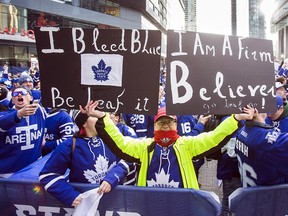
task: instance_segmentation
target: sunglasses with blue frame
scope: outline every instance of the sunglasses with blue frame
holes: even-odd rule
[[[20,93],[23,97],[24,96],[28,94],[30,93],[28,91],[24,89],[25,90],[17,91],[12,92],[12,97],[15,97],[19,95]]]

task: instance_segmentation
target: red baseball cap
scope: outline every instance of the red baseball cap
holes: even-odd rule
[[[154,118],[154,122],[155,122],[161,117],[165,117],[163,116],[168,117],[174,120],[177,120],[177,117],[174,115],[167,115],[166,112],[166,107],[163,107],[158,109],[158,113]]]

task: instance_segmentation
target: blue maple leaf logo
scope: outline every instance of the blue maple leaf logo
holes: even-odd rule
[[[105,81],[109,80],[108,75],[110,72],[112,68],[110,66],[106,67],[106,64],[103,59],[101,59],[98,64],[97,66],[92,66],[92,68],[94,75],[94,79],[98,81]]]

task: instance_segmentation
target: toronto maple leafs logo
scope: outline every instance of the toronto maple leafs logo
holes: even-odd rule
[[[107,173],[116,163],[115,160],[109,167],[109,163],[108,159],[107,159],[101,155],[99,155],[96,160],[94,166],[96,171],[87,169],[89,170],[84,171],[84,175],[87,180],[91,183],[98,184],[100,184],[100,181],[105,177]]]
[[[173,180],[169,182],[169,180],[170,174],[165,174],[165,172],[163,168],[162,168],[160,173],[158,175],[157,173],[155,174],[156,178],[156,182],[154,179],[150,180],[147,180],[147,185],[151,187],[157,187],[174,188],[178,188],[179,186],[179,182],[174,182],[174,180]]]
[[[101,59],[97,66],[92,66],[92,68],[94,75],[94,79],[98,81],[105,81],[109,80],[108,75],[110,72],[112,68],[109,66],[106,67],[106,64],[103,59]]]
[[[272,143],[276,142],[280,134],[280,130],[278,128],[274,128],[274,129],[273,131],[269,131],[266,136],[265,138],[267,141],[267,143],[274,144]]]

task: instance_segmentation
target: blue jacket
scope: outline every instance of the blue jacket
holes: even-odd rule
[[[235,148],[239,165],[239,169],[243,186],[243,187],[261,185],[274,185],[284,183],[288,183],[288,170],[287,166],[288,162],[288,133],[282,133],[277,129],[265,124],[251,121],[247,121],[244,126],[237,135],[236,147]]]
[[[39,106],[34,115],[33,115],[19,119],[17,116],[17,110],[13,109],[4,112],[0,112],[0,174],[9,173],[13,173],[21,169],[37,160],[41,157],[41,150],[44,133],[45,122],[46,114],[43,108]]]
[[[191,115],[180,115],[182,116],[177,116],[177,126],[178,134],[181,136],[189,136],[187,135],[193,136],[197,135],[203,132],[204,132],[204,126],[201,122],[197,123],[198,120],[193,116]]]

